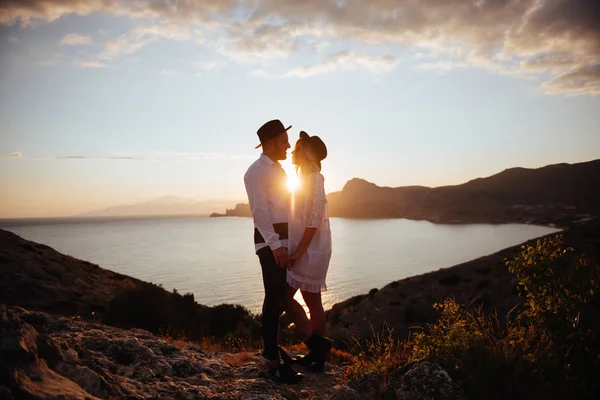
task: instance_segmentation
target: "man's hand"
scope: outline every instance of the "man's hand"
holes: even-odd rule
[[[276,261],[277,265],[284,268],[288,266],[290,262],[289,256],[286,248],[282,247],[280,247],[274,250],[273,251],[274,257]]]

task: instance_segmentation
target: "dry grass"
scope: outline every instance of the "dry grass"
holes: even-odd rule
[[[240,353],[227,353],[222,356],[223,360],[230,365],[235,367],[237,366],[241,366],[249,362],[254,361],[255,357],[254,353],[244,352]]]

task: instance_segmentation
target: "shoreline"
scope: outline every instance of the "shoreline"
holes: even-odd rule
[[[208,214],[182,214],[180,215],[143,215],[121,216],[104,216],[82,217],[75,216],[65,217],[38,217],[16,218],[0,218],[0,228],[3,229],[14,226],[34,226],[38,225],[102,223],[134,221],[146,221],[172,219],[180,219],[191,218],[195,219],[206,218],[214,219],[229,218],[252,218],[252,217],[240,215]],[[525,225],[553,228],[561,230],[567,229],[586,221],[575,221],[570,225],[553,222],[543,223],[539,222],[517,221],[503,220],[505,221],[445,221],[441,222],[428,219],[416,219],[400,217],[344,217],[336,216],[329,218],[334,219],[356,220],[358,221],[403,220],[421,222],[428,222],[435,225],[445,226],[468,225],[506,225],[510,224]]]

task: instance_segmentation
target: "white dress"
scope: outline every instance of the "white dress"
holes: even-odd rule
[[[318,293],[327,290],[326,283],[326,277],[332,252],[332,246],[331,233],[328,214],[327,201],[325,194],[323,174],[314,173],[307,175],[301,175],[299,189],[293,193],[291,202],[289,222],[289,253],[293,254],[297,248],[307,227],[318,228],[309,246],[299,259],[287,271],[287,282],[291,287],[314,293]]]

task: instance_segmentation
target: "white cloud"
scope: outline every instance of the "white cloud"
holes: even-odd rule
[[[353,52],[345,51],[333,54],[322,62],[312,65],[297,67],[290,70],[286,75],[289,77],[307,77],[341,70],[342,71],[362,68],[374,73],[384,73],[389,72],[395,68],[399,62],[398,58],[388,55],[377,57],[371,57]]]
[[[198,68],[206,70],[210,70],[223,68],[227,66],[228,64],[226,61],[218,59],[213,59],[209,60],[200,60],[194,63],[194,65]]]
[[[15,152],[7,156],[3,156],[2,158],[11,159],[19,159],[24,158],[29,159],[52,160],[123,160],[127,161],[132,160],[144,160],[147,158],[143,158],[131,156],[110,156],[106,157],[84,156],[36,156],[32,157],[23,155],[21,152]]]
[[[103,68],[107,67],[107,65],[98,61],[81,61],[83,62],[79,62],[78,65],[84,68]]]
[[[158,23],[159,28],[153,34],[142,28],[142,33],[135,30],[108,43],[102,55],[105,60],[132,53],[159,37],[175,40],[199,40],[211,45],[203,36],[206,30],[215,30],[221,38],[211,44],[219,53],[236,62],[265,64],[274,59],[284,58],[301,48],[300,43],[314,42],[307,47],[318,53],[316,44],[339,40],[345,43],[402,45],[404,49],[427,50],[423,58],[438,55],[441,61],[451,61],[494,73],[513,76],[532,75],[549,80],[542,86],[551,93],[599,94],[600,71],[595,67],[600,59],[600,0],[500,0],[494,1],[436,0],[402,1],[381,0],[349,2],[342,0],[324,0],[307,2],[272,0],[200,0],[196,1],[136,0],[7,0],[0,3],[0,24],[29,24],[36,20],[53,21],[65,15],[84,15],[100,12]],[[305,76],[338,68],[327,65],[297,67],[294,73]],[[354,66],[377,71],[383,68],[381,63],[360,65],[357,60]]]
[[[172,76],[177,74],[179,72],[175,70],[161,70],[161,74],[165,76]]]
[[[9,155],[2,156],[2,158],[7,159],[16,159],[24,157],[22,156],[24,155],[20,152],[14,152]]]
[[[285,25],[262,24],[252,27],[248,25],[236,23],[230,26],[227,30],[227,36],[217,41],[215,45],[216,50],[224,56],[234,61],[241,63],[264,63],[270,60],[280,58],[285,58],[298,48],[297,39],[292,36]]]
[[[61,41],[60,42],[61,45],[89,45],[93,42],[91,37],[73,33],[72,33],[65,35]]]
[[[172,40],[188,40],[191,36],[189,27],[185,26],[179,26],[175,24],[167,24],[153,25],[150,24],[146,25],[141,25],[124,34],[112,39],[107,42],[103,51],[98,57],[101,59],[113,59],[120,55],[132,54],[150,43],[160,38]]]
[[[149,157],[141,157],[128,155],[114,156],[84,156],[78,155],[56,156],[28,156],[24,155],[20,152],[15,152],[9,155],[0,156],[3,159],[25,159],[48,160],[60,160],[83,161],[87,160],[106,161],[152,161],[175,162],[200,161],[207,160],[219,160],[223,161],[232,160],[250,160],[256,158],[256,154],[246,154],[224,153],[215,152],[211,153],[197,152],[158,152],[155,156]]]
[[[444,74],[453,69],[465,68],[468,66],[466,63],[458,61],[437,61],[435,62],[430,62],[421,64],[416,67],[419,70],[428,71],[432,71]]]

